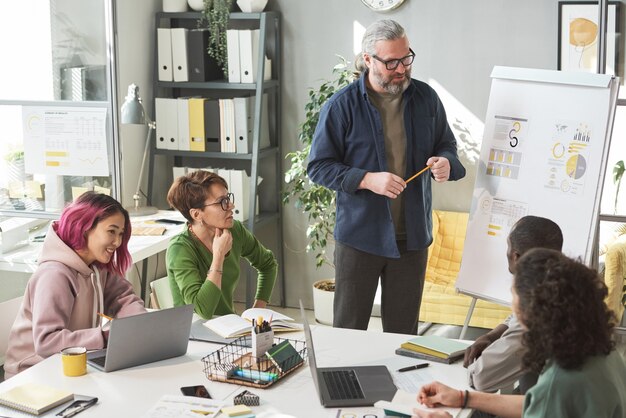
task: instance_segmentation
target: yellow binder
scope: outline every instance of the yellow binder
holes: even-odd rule
[[[205,140],[204,117],[204,106],[205,98],[190,98],[188,102],[189,104],[189,137],[190,142],[189,147],[190,151],[194,151],[205,152]]]

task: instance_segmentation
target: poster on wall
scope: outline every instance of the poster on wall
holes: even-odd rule
[[[597,2],[575,2],[566,1],[559,2],[558,63],[557,69],[565,71],[575,71],[597,73],[598,61],[597,63],[599,33],[598,18],[599,10]],[[616,37],[618,30],[620,3],[611,1],[608,6],[606,48],[606,74],[616,75],[616,67],[618,60],[618,51]]]
[[[22,106],[22,124],[23,128],[25,168],[27,173],[79,176],[110,176],[106,138],[106,108],[47,107],[41,106]]]
[[[586,264],[590,262],[595,231],[618,90],[617,78],[606,75],[501,67],[495,67],[492,74],[492,84],[485,124],[485,129],[470,212],[460,272],[455,287],[462,293],[503,304],[510,304],[511,275],[508,270],[507,249],[507,238],[512,227],[522,216],[531,215],[549,218],[559,225],[564,235],[564,253],[571,257],[580,257]]]

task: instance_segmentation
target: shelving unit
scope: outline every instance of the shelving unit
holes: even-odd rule
[[[271,60],[272,66],[272,76],[270,80],[264,80],[265,62],[263,53],[258,54],[256,83],[230,83],[224,79],[204,82],[166,82],[158,80],[158,58],[155,58],[154,73],[154,98],[168,97],[172,98],[192,96],[209,97],[213,99],[254,96],[254,126],[252,140],[252,152],[247,154],[186,151],[156,148],[156,140],[150,147],[148,187],[148,203],[151,204],[153,188],[154,159],[157,154],[173,159],[174,166],[213,166],[220,165],[235,169],[245,169],[250,175],[249,218],[244,224],[254,234],[260,227],[276,222],[276,248],[272,249],[279,263],[277,282],[281,306],[285,305],[285,294],[283,252],[282,209],[280,194],[282,177],[281,172],[281,128],[280,117],[282,107],[280,89],[282,77],[281,58],[281,47],[282,31],[280,14],[276,12],[264,12],[260,13],[230,13],[229,29],[260,29],[259,51],[264,51]],[[197,12],[169,13],[157,12],[154,39],[157,39],[157,28],[182,28],[195,29],[202,15]],[[268,94],[268,104],[267,108],[270,137],[270,148],[260,149],[262,102],[264,93]],[[253,268],[247,267],[245,293],[247,306],[251,306],[255,292]],[[259,195],[259,215],[253,216],[257,211],[257,202],[258,180],[261,170],[269,175],[263,177],[263,196]],[[196,52],[206,54],[206,50]]]

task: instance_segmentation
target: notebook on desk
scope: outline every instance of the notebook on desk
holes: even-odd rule
[[[164,309],[133,316],[112,320],[107,348],[88,353],[88,364],[99,370],[109,372],[149,363],[186,354],[193,313],[193,304]]]
[[[317,367],[311,329],[306,318],[302,302],[300,300],[300,308],[304,327],[304,331],[307,347],[308,360],[314,383],[322,405],[328,407],[369,406],[380,400],[392,401],[397,389],[389,372],[385,365],[335,367],[321,368]]]

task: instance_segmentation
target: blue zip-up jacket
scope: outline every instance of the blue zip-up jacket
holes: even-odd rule
[[[366,72],[360,78],[334,94],[322,108],[312,143],[307,170],[309,176],[313,181],[337,192],[336,204],[337,208],[334,236],[337,241],[356,249],[380,256],[400,258],[392,219],[389,198],[366,190],[359,190],[358,186],[367,172],[388,172],[382,122],[378,111],[369,100],[366,88]],[[403,95],[404,121],[407,141],[406,148],[406,179],[426,166],[426,161],[432,156],[446,157],[450,163],[450,180],[457,180],[465,177],[465,169],[458,159],[456,141],[447,121],[444,108],[436,92],[424,82],[413,79]],[[410,182],[404,192],[407,241],[407,250],[426,249],[432,243],[431,192],[431,176],[423,175]]]

